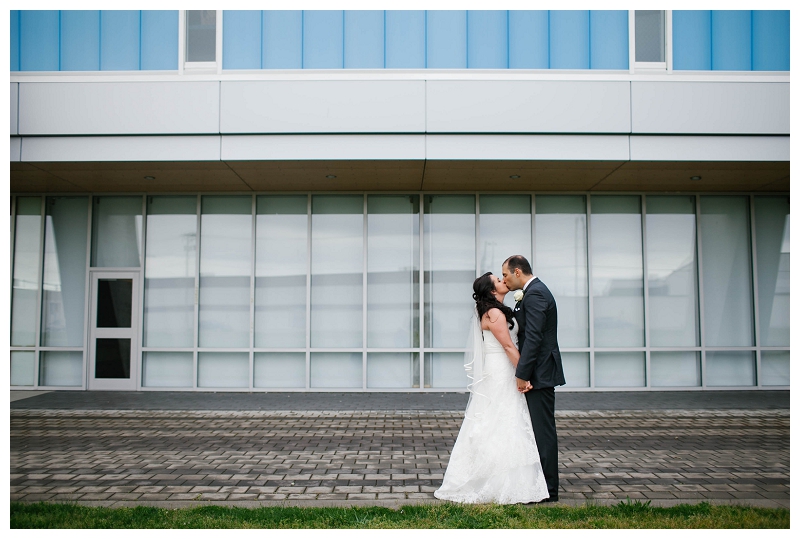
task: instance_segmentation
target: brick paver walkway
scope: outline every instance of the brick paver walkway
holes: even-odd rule
[[[13,407],[11,411],[11,500],[46,500],[108,505],[152,504],[173,507],[204,503],[244,505],[390,505],[437,502],[431,494],[439,486],[463,416],[463,410],[365,411],[105,410],[60,410]],[[783,408],[753,410],[558,410],[557,417],[560,446],[561,502],[570,504],[613,503],[626,498],[648,500],[659,505],[705,501],[789,508],[789,409]]]

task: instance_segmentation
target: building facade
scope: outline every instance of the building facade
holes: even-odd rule
[[[499,269],[507,255],[524,254],[557,299],[560,340],[568,391],[789,388],[789,11],[216,11],[11,11],[11,289],[10,368],[12,389],[270,391],[464,391],[467,381],[462,362],[475,276]]]

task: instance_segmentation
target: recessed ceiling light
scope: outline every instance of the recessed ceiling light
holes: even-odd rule
[[[701,180],[701,176],[693,176],[689,178],[691,179],[689,180]]]
[[[326,175],[326,178],[329,179],[334,179],[338,176],[334,175],[328,174],[330,175]]]
[[[157,179],[153,176],[145,176],[144,179],[148,180],[152,180]]]
[[[508,177],[511,179],[518,179],[521,177],[518,175],[512,175]]]

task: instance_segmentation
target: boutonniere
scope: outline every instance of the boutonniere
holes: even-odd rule
[[[522,290],[517,290],[514,294],[513,299],[514,297],[515,302],[519,302],[523,299],[524,293]]]

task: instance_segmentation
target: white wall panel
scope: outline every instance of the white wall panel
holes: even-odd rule
[[[223,81],[221,89],[221,108],[220,129],[222,133],[288,133],[423,132],[425,124],[425,82],[418,81]]]
[[[20,83],[19,118],[19,132],[23,135],[185,134],[218,134],[219,110],[219,81],[204,82],[35,83]]]
[[[21,137],[10,137],[10,162],[19,162],[21,159]]]
[[[18,105],[19,83],[10,83],[10,134],[14,135],[18,133]]]
[[[452,160],[456,159],[475,160],[629,160],[628,135],[427,135],[426,140],[426,154],[428,159],[439,160]]]
[[[633,133],[740,134],[789,134],[789,83],[735,82],[632,82],[631,92]]]
[[[427,132],[542,133],[626,133],[630,131],[630,82],[624,81],[428,81],[427,86]]]
[[[790,161],[789,136],[634,136],[630,137],[631,161]]]
[[[362,160],[370,159],[381,160],[425,160],[425,135],[240,135],[222,135],[221,154],[223,160],[345,160],[353,159]]]
[[[24,142],[21,160],[28,162],[54,162],[109,161],[220,161],[220,136],[155,136],[149,137],[137,136],[127,137],[123,136],[107,137],[24,137]]]

